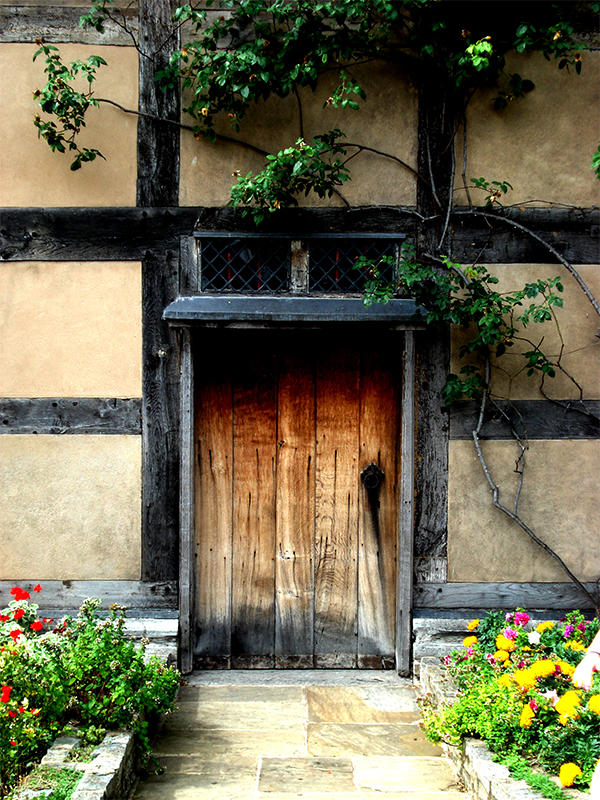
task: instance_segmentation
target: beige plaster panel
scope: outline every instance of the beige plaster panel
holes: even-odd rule
[[[0,435],[0,535],[2,539],[1,579],[56,580],[139,579],[141,566],[141,438],[136,436],[74,435],[70,436],[34,435]]]
[[[469,105],[467,116],[468,146],[467,179],[482,177],[492,180],[507,180],[514,186],[505,203],[552,201],[587,207],[600,203],[599,184],[590,168],[592,156],[597,148],[600,125],[600,51],[584,52],[582,73],[579,77],[574,71],[558,70],[556,61],[547,62],[541,55],[513,55],[508,58],[507,70],[533,80],[537,87],[524,98],[516,100],[502,111],[494,111],[492,104],[497,92],[492,90],[476,95]],[[461,177],[457,181],[456,199],[459,204],[467,202]],[[478,190],[472,190],[473,203],[483,204],[484,194]],[[459,176],[463,161],[462,140],[457,145]]]
[[[333,78],[323,79],[314,93],[307,89],[301,92],[306,139],[336,127],[344,131],[347,141],[356,142],[393,153],[416,168],[417,152],[417,100],[415,88],[389,66],[377,64],[355,68],[354,73],[365,89],[368,98],[359,111],[322,108],[334,87]],[[237,145],[220,143],[213,145],[203,140],[197,143],[189,131],[182,131],[180,204],[218,206],[228,203],[233,170],[239,169],[244,174],[262,169],[264,158]],[[387,159],[364,153],[351,161],[353,179],[340,189],[352,205],[415,204],[415,180],[411,172]],[[270,152],[276,152],[299,139],[298,106],[294,96],[281,100],[276,97],[252,107],[238,135],[225,125],[220,129],[222,133],[243,139]],[[331,200],[312,197],[299,199],[302,205],[343,205],[335,195]]]
[[[80,143],[100,150],[107,160],[98,159],[75,172],[70,171],[72,157],[68,154],[51,153],[45,142],[39,139],[32,120],[40,110],[32,96],[34,90],[45,85],[42,56],[32,62],[35,44],[0,44],[0,114],[3,122],[0,128],[0,206],[12,207],[111,206],[134,206],[136,202],[136,177],[137,118],[110,107],[92,108],[87,112],[87,126],[80,138]],[[65,62],[95,54],[104,58],[109,66],[99,68],[95,92],[97,97],[106,97],[136,110],[138,103],[138,77],[137,52],[134,48],[91,45],[63,44],[59,48]]]
[[[0,397],[141,397],[141,265],[135,262],[13,262],[3,264],[0,273]]]
[[[535,533],[559,554],[574,573],[582,580],[593,581],[600,577],[600,550],[598,546],[598,528],[600,521],[600,503],[597,480],[600,463],[600,441],[584,440],[562,440],[558,441],[532,441],[526,456],[525,480],[519,508],[522,517]],[[530,540],[524,532],[491,504],[491,494],[471,441],[451,441],[450,446],[449,495],[448,573],[450,581],[465,582],[506,581],[517,582],[570,580],[554,560]],[[514,466],[517,455],[515,445],[507,441],[483,442],[483,451],[494,479],[501,489],[501,501],[511,509],[517,482]]]
[[[575,280],[562,266],[554,264],[521,265],[517,264],[488,265],[489,271],[499,278],[498,290],[502,292],[514,291],[539,278],[546,279],[561,275],[564,287],[563,298],[564,306],[555,310],[565,347],[561,363],[583,388],[585,397],[589,399],[600,399],[600,339],[595,335],[600,329],[600,319]],[[495,394],[501,397],[515,399],[541,399],[539,376],[528,377],[522,367],[525,361],[514,354],[532,349],[531,345],[517,342],[510,352],[493,362],[492,386]],[[553,320],[540,324],[530,323],[523,333],[537,344],[543,336],[542,351],[553,357],[558,357],[561,345],[559,334]],[[568,377],[558,371],[555,378],[547,378],[544,384],[544,392],[556,399],[570,399],[578,397],[578,389]],[[577,265],[577,270],[596,297],[600,299],[600,265]],[[463,329],[454,328],[452,332],[452,372],[458,372],[465,362],[458,358],[460,347],[467,338]]]

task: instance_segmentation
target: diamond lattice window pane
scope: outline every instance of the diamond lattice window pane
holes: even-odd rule
[[[397,242],[389,239],[344,239],[313,240],[310,244],[310,254],[309,258],[310,270],[309,288],[312,293],[363,293],[365,282],[369,277],[368,270],[356,269],[356,263],[362,256],[377,263],[385,256],[391,257],[391,263],[380,263],[379,268],[382,279],[390,283],[394,277],[394,266],[397,250]]]
[[[290,263],[290,249],[289,240],[271,238],[267,239],[243,238],[237,239],[213,237],[201,239],[201,291],[211,292],[267,293],[285,291],[289,288]]]

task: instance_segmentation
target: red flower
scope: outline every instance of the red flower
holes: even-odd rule
[[[17,715],[17,714],[14,710],[10,709],[8,712],[9,717],[12,718],[16,717]]]
[[[39,715],[40,711],[41,710],[37,708],[33,708],[30,713],[35,716]]]
[[[0,614],[0,622],[5,622],[9,620],[9,616],[7,615]]]
[[[14,599],[17,601],[26,600],[30,600],[30,594],[26,591],[23,590],[19,587],[14,587],[10,590],[10,594],[14,595]]]
[[[10,630],[9,634],[15,643],[17,642],[22,633],[22,629],[15,629],[11,631]]]
[[[37,593],[41,591],[42,589],[41,585],[38,583],[37,585],[33,587],[33,591]]]
[[[37,620],[30,624],[30,628],[35,631],[40,631],[43,627],[43,623],[39,620]]]
[[[53,622],[55,620],[52,618],[43,618],[43,623],[48,624]]]
[[[19,712],[19,714],[21,714],[25,713],[25,709],[24,706],[20,706],[18,710]]]
[[[17,744],[18,743],[14,740],[10,740],[10,744],[13,746],[16,746]]]
[[[13,615],[15,620],[18,620],[22,618],[25,614],[25,610],[20,608],[15,610],[14,615]]]
[[[1,687],[0,694],[0,702],[5,703],[9,703],[10,694],[12,690],[12,686],[5,685]]]

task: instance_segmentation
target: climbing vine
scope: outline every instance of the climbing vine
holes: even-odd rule
[[[526,438],[508,418],[518,450],[519,487],[512,507],[503,506],[479,441],[487,405],[493,402],[490,362],[518,349],[528,375],[539,376],[542,392],[546,381],[561,371],[579,389],[580,411],[587,413],[579,385],[562,364],[563,347],[554,357],[543,351],[544,336],[531,332],[542,323],[558,323],[555,312],[562,304],[563,281],[557,276],[538,278],[511,292],[499,292],[496,279],[482,264],[462,265],[453,260],[448,232],[452,218],[467,215],[484,219],[491,229],[504,224],[535,240],[572,275],[599,316],[600,306],[576,268],[547,241],[501,212],[513,186],[501,176],[467,177],[465,149],[462,176],[468,207],[454,208],[455,136],[466,123],[466,108],[477,91],[494,89],[493,108],[499,113],[536,90],[532,79],[508,68],[507,53],[540,53],[559,69],[582,73],[587,46],[579,31],[593,29],[599,2],[507,4],[491,21],[488,4],[406,0],[209,0],[201,5],[183,4],[173,14],[173,45],[182,37],[183,45],[174,47],[168,64],[155,75],[164,92],[183,89],[185,127],[198,139],[234,141],[246,146],[240,136],[248,110],[260,100],[292,96],[297,104],[297,137],[272,154],[248,145],[265,156],[265,167],[255,172],[234,172],[230,203],[259,224],[282,208],[297,205],[300,195],[337,196],[344,203],[343,187],[351,178],[352,161],[366,151],[410,171],[429,195],[434,213],[426,216],[410,208],[419,229],[439,231],[433,247],[402,250],[393,285],[381,281],[383,263],[356,263],[368,276],[365,302],[385,302],[397,292],[411,294],[425,310],[427,323],[457,325],[474,332],[461,349],[467,361],[459,373],[448,376],[443,398],[448,403],[467,396],[480,404],[473,440],[496,506],[513,519],[534,541],[549,549],[519,516],[519,501],[525,465]],[[316,89],[323,75],[334,76],[333,87],[323,107],[358,112],[367,96],[354,67],[381,60],[399,67],[417,83],[432,82],[446,100],[447,134],[442,142],[429,142],[430,167],[427,173],[396,155],[348,139],[336,126],[309,139],[305,134],[302,96]],[[44,57],[47,84],[36,93],[42,112],[33,122],[51,149],[73,154],[72,170],[103,155],[99,150],[78,145],[88,107],[115,102],[94,94],[96,72],[105,62],[97,56],[64,64],[56,47],[41,42],[34,58]],[[102,33],[107,18],[124,28],[145,59],[156,54],[144,52],[112,0],[98,0],[80,22]],[[432,165],[449,156],[448,186],[435,185]],[[595,600],[555,553],[551,553],[590,600]],[[600,147],[592,158],[592,168],[600,179]],[[82,77],[88,85],[82,90],[77,88]],[[480,206],[473,203],[473,196],[482,198]]]

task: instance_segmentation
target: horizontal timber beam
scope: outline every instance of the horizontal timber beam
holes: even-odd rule
[[[500,409],[507,414],[518,433],[528,440],[581,439],[595,439],[600,437],[600,401],[596,400],[581,402],[575,400],[555,402],[541,400],[502,401],[498,402]],[[472,440],[472,431],[476,428],[479,409],[478,403],[462,403],[452,407],[450,414],[450,440]],[[480,438],[484,440],[510,440],[514,438],[506,419],[500,411],[488,403],[486,416]],[[546,384],[551,390],[551,380]]]
[[[410,207],[368,206],[345,209],[323,208],[286,210],[270,217],[266,224],[257,229],[249,218],[230,208],[183,208],[167,207],[145,208],[13,208],[0,210],[0,261],[45,260],[139,260],[147,250],[173,245],[175,239],[192,233],[196,227],[204,231],[257,232],[294,234],[311,233],[385,232],[415,235],[418,218]],[[491,229],[486,219],[468,216],[465,209],[453,216],[453,235],[454,257],[459,261],[478,259],[480,263],[552,263],[552,256],[536,241],[512,229],[500,220],[503,216],[527,226],[575,263],[599,263],[600,210],[546,209],[508,209],[491,215],[498,218]]]
[[[97,398],[62,398],[0,398],[0,434],[102,434],[117,435],[141,433],[141,399]]]
[[[84,28],[79,25],[80,16],[90,12],[90,6],[82,2],[79,6],[60,6],[56,4],[24,5],[16,3],[12,5],[0,4],[0,43],[34,43],[40,39],[47,43],[78,43],[100,45],[133,46],[132,36],[108,18],[104,22],[104,34],[91,27]],[[138,18],[137,9],[123,9],[122,13],[126,24],[136,38],[138,33]]]
[[[11,599],[10,591],[13,586],[17,585],[30,593],[32,599],[45,611],[52,613],[77,610],[87,598],[99,598],[105,611],[114,602],[126,607],[129,615],[148,616],[166,616],[177,611],[177,582],[158,582],[94,580],[84,581],[72,580],[58,581],[54,580],[40,581],[43,590],[38,594],[32,591],[38,581],[26,580],[4,581],[0,582],[0,606],[6,605]]]
[[[517,607],[561,610],[579,608],[589,609],[589,602],[572,583],[512,583],[508,582],[472,583],[419,583],[414,586],[414,609],[508,609]],[[589,583],[585,586],[593,594],[596,590],[596,584]]]

